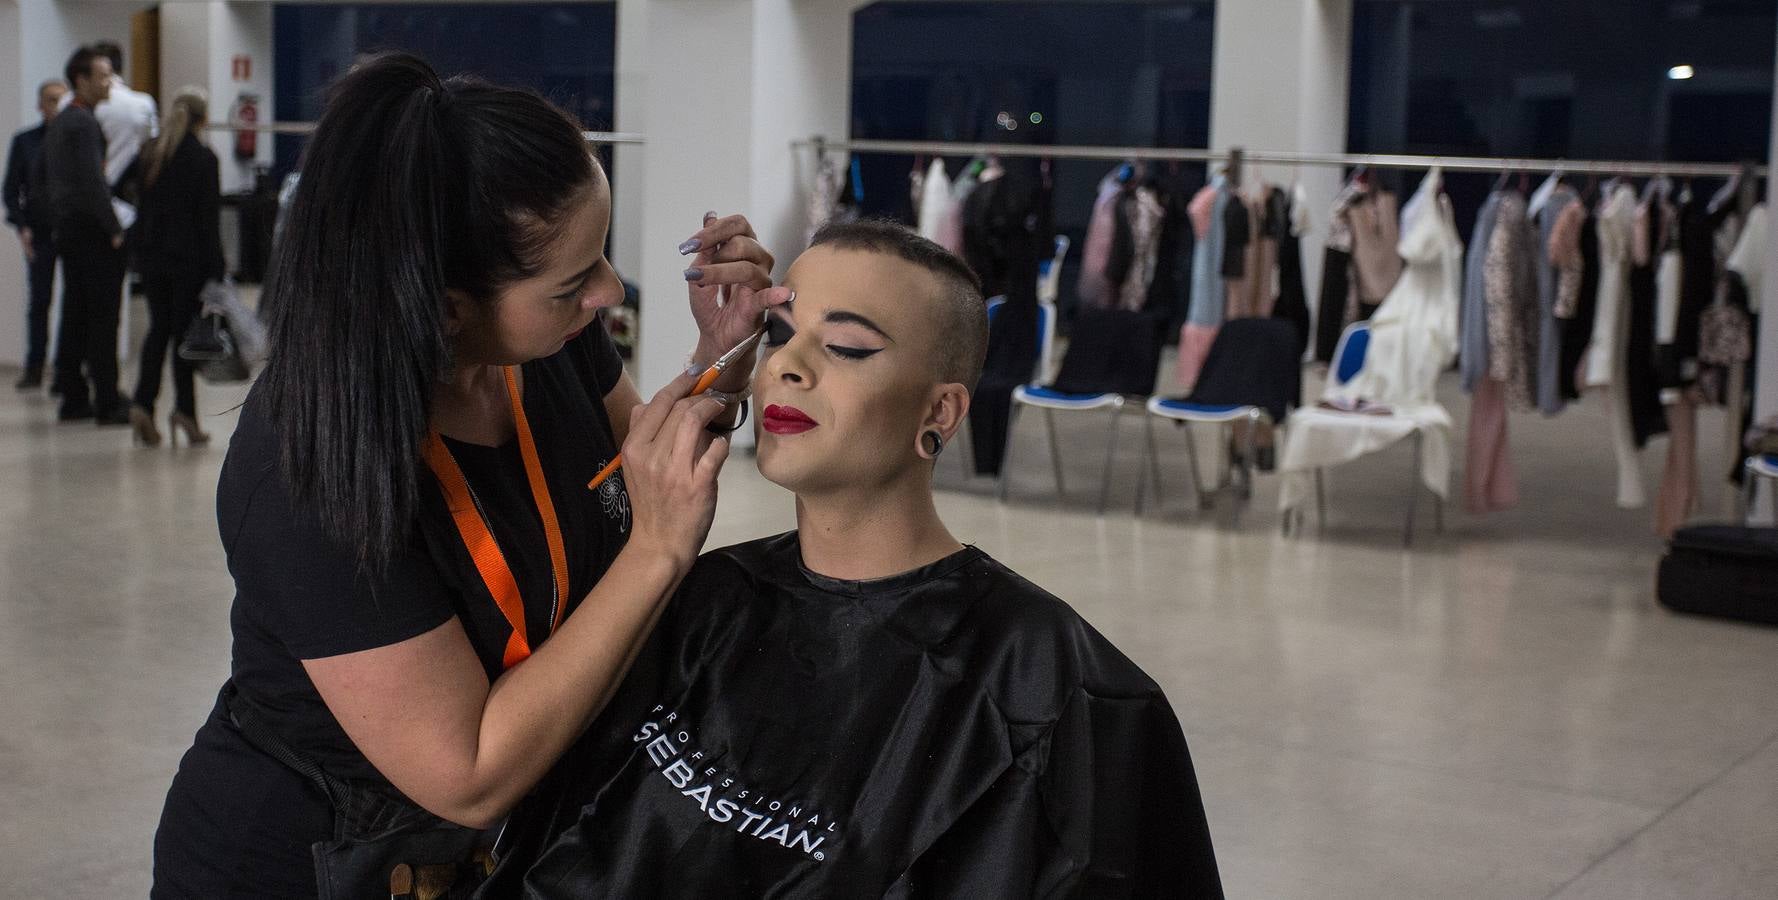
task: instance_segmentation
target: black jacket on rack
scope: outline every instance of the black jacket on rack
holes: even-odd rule
[[[978,187],[965,208],[965,259],[983,282],[984,296],[1004,296],[1006,300],[990,325],[988,352],[982,377],[973,395],[969,415],[976,473],[998,475],[1005,450],[1013,389],[1031,382],[1038,358],[1037,262],[1052,251],[1054,235],[1051,183],[1032,161],[1008,160],[1005,175]]]
[[[1299,237],[1292,231],[1293,203],[1288,191],[1274,186],[1268,193],[1267,221],[1271,237],[1277,241],[1278,293],[1273,305],[1272,317],[1293,323],[1296,328],[1295,343],[1296,351],[1295,358],[1300,359],[1308,346],[1311,322],[1306,299]]]
[[[1658,253],[1666,217],[1661,203],[1656,201],[1647,217],[1647,238],[1650,247],[1657,248],[1647,265],[1633,265],[1630,274],[1629,324],[1623,364],[1634,440],[1640,449],[1648,440],[1667,431],[1665,412],[1660,399],[1660,377],[1656,363],[1655,332]]]

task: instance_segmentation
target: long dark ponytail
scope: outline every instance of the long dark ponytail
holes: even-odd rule
[[[491,303],[502,286],[538,272],[540,250],[556,236],[564,213],[594,179],[594,163],[573,118],[535,94],[463,77],[441,80],[425,62],[411,55],[393,54],[368,60],[338,81],[303,156],[300,180],[270,267],[263,305],[272,351],[259,385],[281,446],[280,465],[295,501],[315,511],[334,538],[358,549],[361,561],[374,570],[387,563],[410,534],[421,491],[422,451],[435,387],[452,368],[446,333],[447,289]]]

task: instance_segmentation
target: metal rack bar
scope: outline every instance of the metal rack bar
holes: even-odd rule
[[[1742,165],[1730,163],[1654,162],[1386,154],[1322,154],[1233,148],[1244,164],[1425,169],[1436,166],[1448,171],[1503,172],[1527,171],[1629,176],[1730,177],[1747,171]],[[1064,159],[1226,162],[1231,152],[1208,149],[1064,145],[996,144],[931,141],[839,140],[817,137],[791,142],[794,148],[821,148],[844,152],[914,154],[953,156],[995,155],[1006,157]],[[1766,176],[1766,166],[1753,166],[1753,175]]]
[[[203,126],[206,130],[226,132],[236,132],[247,131],[263,133],[292,134],[310,134],[316,129],[316,122],[272,122],[249,125],[233,123],[210,123]],[[589,143],[606,145],[611,144],[645,144],[645,136],[637,133],[603,132],[599,131],[582,131],[583,137]]]

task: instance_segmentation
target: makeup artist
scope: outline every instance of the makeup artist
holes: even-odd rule
[[[155,840],[153,897],[381,897],[427,881],[474,880],[496,827],[603,707],[701,546],[713,516],[717,481],[740,404],[734,394],[686,398],[694,378],[684,375],[643,405],[596,314],[622,300],[622,287],[603,255],[610,218],[610,186],[571,117],[534,94],[460,77],[442,81],[421,59],[398,54],[371,59],[341,79],[305,152],[300,183],[263,297],[274,353],[243,407],[218,486],[219,529],[234,582],[232,675],[174,777]],[[712,218],[683,246],[700,338],[692,363],[704,366],[752,332],[765,308],[789,294],[770,285],[771,258],[742,217]],[[594,492],[587,481],[622,448],[624,468]],[[740,362],[715,391],[744,391],[751,359]]]

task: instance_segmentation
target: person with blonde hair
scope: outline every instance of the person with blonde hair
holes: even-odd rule
[[[171,347],[175,401],[169,424],[176,437],[181,431],[190,445],[204,445],[210,438],[197,424],[193,364],[179,356],[176,348],[200,309],[200,295],[207,281],[222,279],[226,270],[219,234],[220,205],[219,160],[198,136],[207,119],[207,96],[201,88],[182,87],[167,108],[159,136],[145,146],[136,164],[142,187],[139,217],[131,236],[150,311],[150,325],[139,357],[140,367],[129,418],[136,442],[142,446],[158,446],[162,438],[153,418],[167,354]]]

